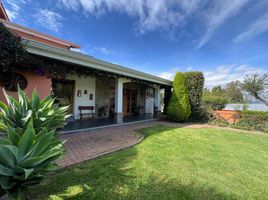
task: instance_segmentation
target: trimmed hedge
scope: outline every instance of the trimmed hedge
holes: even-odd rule
[[[173,82],[173,92],[169,103],[167,109],[167,114],[169,119],[175,121],[187,121],[191,114],[191,108],[189,98],[189,94],[185,76],[182,72],[177,72]]]
[[[199,120],[200,120],[203,118],[202,99],[204,84],[204,80],[205,80],[204,76],[202,72],[186,72],[185,75],[186,80],[188,88],[189,94],[189,99],[191,107],[191,115],[190,119],[194,121]]]
[[[231,127],[236,128],[247,130],[261,131],[267,133],[268,133],[268,112],[266,111],[250,111],[246,110],[248,111],[242,111],[240,115],[240,120],[236,123],[232,124],[219,119],[216,119],[210,122],[213,124],[223,126],[227,126]]]
[[[165,87],[164,94],[164,108],[163,113],[166,114],[167,114],[167,109],[169,102],[171,98],[172,93],[171,89],[173,88],[170,87]]]

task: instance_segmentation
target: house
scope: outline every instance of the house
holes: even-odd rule
[[[16,96],[16,85],[18,84],[30,95],[35,87],[41,97],[50,95],[55,96],[57,103],[61,105],[70,105],[69,111],[74,121],[84,117],[84,113],[89,113],[90,117],[96,119],[109,119],[113,118],[118,123],[122,122],[125,117],[136,115],[142,116],[147,115],[151,115],[155,112],[160,112],[160,89],[169,88],[173,85],[171,81],[152,75],[94,58],[94,57],[74,51],[72,49],[80,49],[79,45],[39,32],[11,22],[8,17],[2,4],[1,3],[0,18],[0,22],[12,33],[21,37],[26,49],[32,56],[45,62],[57,69],[52,73],[46,74],[38,73],[38,66],[35,72],[21,71],[14,73],[7,73],[1,81],[1,87],[6,89],[9,94]],[[4,97],[1,89],[0,94],[0,100],[5,102]],[[57,70],[65,72],[64,77],[60,76]]]

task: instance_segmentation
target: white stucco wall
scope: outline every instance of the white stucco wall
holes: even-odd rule
[[[80,76],[82,77],[80,77],[76,75],[72,75],[67,77],[67,79],[71,80],[75,80],[75,90],[74,107],[74,111],[73,111],[75,119],[79,119],[80,116],[79,115],[80,113],[78,109],[79,106],[94,106],[95,108],[95,94],[96,82],[96,78],[87,76],[87,77]],[[80,90],[81,90],[82,94],[81,97],[77,97],[77,91]],[[89,100],[89,95],[92,94],[93,94],[93,100]],[[84,90],[87,90],[87,94],[84,94]]]
[[[148,114],[153,114],[154,104],[154,98],[147,98],[149,97],[145,98],[145,113]]]

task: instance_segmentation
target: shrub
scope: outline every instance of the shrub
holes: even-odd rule
[[[260,131],[268,133],[268,112],[262,111],[241,111],[240,118],[238,122],[234,123],[229,123],[225,121],[222,119],[215,119],[209,122],[212,124],[221,126],[225,126],[242,129],[247,130],[251,130]]]
[[[168,103],[167,113],[170,120],[179,121],[184,121],[188,119],[190,117],[191,113],[191,109],[189,99],[189,94],[187,86],[185,77],[183,73],[177,72],[173,82],[173,91],[169,104]]]
[[[7,132],[7,126],[13,129],[20,135],[22,135],[28,126],[28,125],[32,120],[34,131],[39,132],[45,128],[49,131],[54,130],[58,128],[63,126],[67,117],[66,112],[67,107],[59,107],[54,104],[54,99],[50,97],[45,98],[44,100],[40,100],[38,96],[36,91],[34,89],[31,101],[20,88],[18,91],[19,97],[19,101],[10,96],[6,95],[7,100],[8,102],[8,106],[1,102],[0,103],[0,107],[1,111],[0,116],[0,130]]]
[[[63,154],[63,141],[58,140],[58,134],[56,129],[62,126],[65,119],[68,107],[58,108],[53,105],[54,100],[49,97],[43,100],[40,100],[36,92],[33,92],[32,99],[29,99],[24,92],[19,89],[19,99],[18,101],[7,95],[8,106],[1,102],[0,103],[0,124],[1,130],[5,133],[5,137],[0,137],[0,183],[1,187],[8,195],[10,199],[24,199],[28,187],[39,183],[43,179],[46,172],[54,170],[56,166],[54,162],[57,158]]]
[[[164,108],[163,113],[166,114],[167,113],[167,109],[172,93],[171,89],[173,88],[170,87],[165,87],[164,94]]]
[[[203,116],[202,101],[202,97],[204,85],[204,76],[202,72],[186,72],[185,75],[189,93],[189,97],[191,108],[191,120],[201,120]]]
[[[242,111],[241,114],[241,118],[236,124],[237,127],[249,130],[254,130],[263,131],[268,133],[268,112],[260,111]]]

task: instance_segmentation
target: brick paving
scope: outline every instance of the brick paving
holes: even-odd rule
[[[135,130],[156,125],[159,124],[155,121],[148,122],[141,122],[133,124],[127,124],[118,126],[99,129],[69,134],[66,134],[61,137],[67,141],[65,145],[66,150],[64,157],[58,160],[58,164],[62,167],[66,167],[83,161],[95,158],[99,156],[103,155],[122,149],[132,146],[138,143],[143,139],[142,135]]]
[[[66,167],[83,161],[95,158],[99,156],[103,155],[122,149],[132,146],[140,142],[143,138],[143,136],[135,130],[143,128],[150,127],[157,125],[165,125],[173,127],[198,128],[211,128],[216,127],[211,125],[203,124],[193,124],[185,123],[187,124],[153,121],[149,121],[145,122],[140,122],[132,124],[126,124],[118,126],[98,129],[88,131],[62,135],[61,137],[67,141],[65,147],[67,151],[64,156],[64,157],[58,160],[58,164],[62,167]]]

